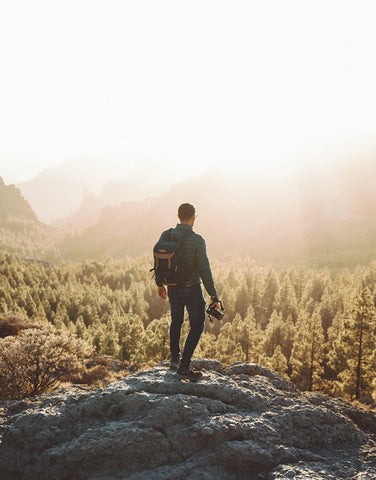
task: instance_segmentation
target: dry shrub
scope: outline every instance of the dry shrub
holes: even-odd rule
[[[9,398],[13,399],[29,397],[51,391],[58,387],[61,382],[71,381],[73,376],[85,371],[85,360],[92,352],[92,348],[85,342],[66,332],[59,331],[49,326],[42,329],[27,329],[15,337],[9,336],[0,340],[0,398]]]
[[[129,365],[127,363],[106,355],[101,355],[95,352],[93,354],[86,363],[86,369],[71,378],[71,382],[75,384],[85,384],[94,387],[103,387],[113,381],[123,377],[129,375],[130,369]]]
[[[77,375],[72,378],[72,383],[79,384],[84,384],[96,387],[100,387],[105,385],[116,379],[115,375],[110,371],[109,372],[108,367],[102,365],[97,365],[91,368],[84,371]]]
[[[17,335],[22,331],[28,328],[32,328],[32,325],[24,320],[13,314],[0,314],[0,338],[4,338],[8,336],[13,336]]]

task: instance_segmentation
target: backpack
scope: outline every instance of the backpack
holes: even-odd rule
[[[193,233],[192,229],[186,232],[179,241],[173,241],[171,237],[172,228],[169,229],[167,239],[160,239],[155,245],[153,249],[154,265],[150,272],[154,270],[154,275],[156,283],[159,286],[163,285],[172,286],[182,286],[192,276],[193,267],[188,263],[183,254],[182,250],[183,242]]]

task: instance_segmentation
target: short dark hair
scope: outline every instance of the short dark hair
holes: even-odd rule
[[[184,203],[179,206],[178,211],[178,216],[181,222],[182,221],[187,221],[195,215],[195,207],[192,205],[188,203]]]

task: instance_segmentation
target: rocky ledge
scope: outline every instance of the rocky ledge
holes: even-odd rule
[[[204,378],[195,383],[180,380],[163,364],[127,377],[99,390],[91,391],[76,387],[31,400],[0,402],[0,479],[5,480],[53,479],[128,480],[188,480],[334,479],[372,480],[376,478],[376,413],[359,409],[339,400],[316,394],[301,394],[288,380],[272,371],[255,364],[234,364],[225,370],[217,361],[196,360],[193,365],[204,372]]]

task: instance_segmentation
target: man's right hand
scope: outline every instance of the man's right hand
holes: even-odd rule
[[[166,299],[167,297],[167,292],[165,287],[163,286],[159,286],[158,289],[158,294],[162,299]]]

